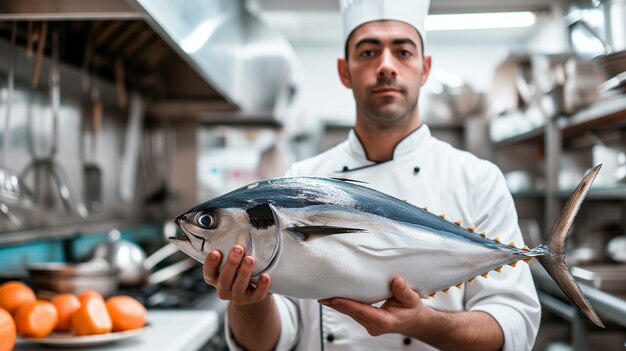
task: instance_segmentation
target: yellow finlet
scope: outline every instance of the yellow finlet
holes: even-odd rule
[[[530,250],[529,247],[525,245],[522,249],[525,250]]]
[[[502,267],[499,267],[495,269],[496,272],[501,273],[502,269]]]
[[[494,241],[499,243],[500,241],[499,236],[495,236],[497,237],[493,238],[493,242]]]
[[[428,207],[423,207],[423,210],[427,212],[428,212]]]
[[[462,287],[462,283],[460,283],[456,285],[456,288],[461,289]]]
[[[516,267],[517,262],[512,262],[514,263],[510,263],[509,265],[514,268]]]
[[[485,233],[484,231],[480,233],[481,236],[486,237],[486,231]]]
[[[468,280],[467,283],[471,285],[472,283],[473,285],[473,283],[475,279],[476,278],[472,278]]]
[[[446,294],[448,294],[449,290],[449,288],[448,288],[444,290],[441,290]]]
[[[433,293],[429,295],[431,297],[429,298],[434,298],[436,294],[437,293]]]
[[[532,259],[533,258],[528,258],[530,259],[524,259],[523,261],[527,263],[528,265]]]
[[[460,220],[458,220],[454,222],[456,225],[460,226],[462,223],[462,221]]]
[[[446,215],[444,214],[439,215],[440,218],[445,219]]]
[[[476,228],[475,226],[471,226],[467,228],[469,229],[468,230],[472,232],[474,232]]]
[[[515,244],[512,240],[508,245],[508,246],[515,247],[517,246]]]
[[[480,275],[484,278],[488,278],[488,273],[486,273],[484,274]]]

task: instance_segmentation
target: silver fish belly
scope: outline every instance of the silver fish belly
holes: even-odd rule
[[[266,271],[273,278],[272,289],[289,296],[312,299],[319,299],[340,296],[367,302],[376,302],[390,297],[389,283],[394,276],[403,276],[411,288],[424,297],[466,281],[479,275],[520,259],[520,255],[507,248],[492,248],[476,244],[453,235],[435,233],[424,227],[407,225],[365,214],[348,211],[322,213],[318,211],[317,219],[332,226],[349,228],[357,223],[359,228],[367,228],[366,232],[348,233],[325,236],[306,241],[298,240],[289,233],[291,222],[307,216],[302,210],[276,210],[281,225],[282,239],[281,250],[274,265]],[[299,263],[295,272],[293,262]]]

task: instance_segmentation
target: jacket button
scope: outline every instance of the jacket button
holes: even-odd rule
[[[334,334],[331,333],[327,335],[326,340],[331,343],[335,340]]]
[[[410,345],[412,341],[411,338],[407,337],[403,340],[404,345]]]
[[[415,166],[413,170],[414,172],[414,174],[418,174],[420,172],[421,168],[419,166]]]

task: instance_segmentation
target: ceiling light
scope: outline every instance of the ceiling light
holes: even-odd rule
[[[522,12],[505,12],[483,13],[453,14],[428,15],[425,22],[426,31],[464,30],[471,29],[517,28],[533,26],[538,19],[533,12],[527,11]]]

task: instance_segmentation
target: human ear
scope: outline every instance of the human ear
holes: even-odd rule
[[[423,61],[423,68],[421,82],[422,87],[426,82],[429,76],[430,70],[431,72],[432,61],[432,57],[429,55],[425,55]]]
[[[351,89],[351,85],[348,68],[348,64],[346,60],[340,57],[337,61],[338,73],[342,83],[346,88]]]

